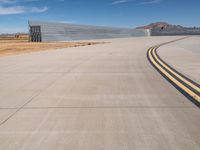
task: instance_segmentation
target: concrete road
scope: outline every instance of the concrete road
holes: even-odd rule
[[[97,150],[184,150],[200,150],[200,109],[192,103],[178,91],[153,68],[146,58],[147,49],[151,46],[176,39],[181,37],[142,37],[138,38],[117,39],[105,40],[112,42],[106,44],[47,51],[4,57],[0,57],[0,150]],[[162,47],[159,52],[169,64],[174,62],[168,55]],[[184,44],[189,41],[198,42],[194,37],[189,39],[185,39]],[[185,46],[185,50],[193,49],[193,44]],[[178,60],[187,65],[186,61],[181,61],[182,53]],[[194,79],[199,80],[198,75],[194,75]],[[176,50],[176,55],[180,54],[180,50]],[[197,66],[200,64],[199,59],[197,59]]]
[[[172,66],[178,70],[191,79],[198,83],[200,83],[200,38],[199,36],[193,37],[179,41],[166,45],[162,46],[158,51],[159,55]]]

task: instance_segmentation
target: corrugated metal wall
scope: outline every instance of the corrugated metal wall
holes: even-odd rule
[[[42,41],[63,41],[78,40],[97,39],[117,38],[133,37],[138,36],[149,36],[149,32],[146,30],[139,30],[124,28],[106,27],[96,26],[84,25],[80,25],[61,23],[44,22],[38,21],[29,21],[29,26],[39,26],[41,27],[41,31]]]
[[[151,36],[166,36],[181,35],[200,35],[200,28],[168,28],[164,29],[155,29],[151,30]]]

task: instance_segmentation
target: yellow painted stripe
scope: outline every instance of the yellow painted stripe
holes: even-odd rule
[[[199,102],[200,102],[200,97],[195,93],[189,89],[177,80],[174,78],[166,71],[160,66],[158,65],[154,59],[151,54],[151,51],[154,49],[152,48],[151,48],[148,53],[149,57],[151,61],[156,67],[158,69],[167,77],[175,84],[187,93],[192,97]]]
[[[181,76],[175,72],[166,65],[159,59],[155,53],[155,50],[159,47],[154,47],[152,51],[153,55],[158,62],[166,69],[174,75],[184,82],[197,91],[200,92],[200,88],[195,85],[189,81],[185,79]]]

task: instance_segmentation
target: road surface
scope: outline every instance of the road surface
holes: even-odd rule
[[[177,41],[183,40],[186,38],[180,38],[182,39],[175,40],[157,45],[152,47],[148,49],[147,53],[147,57],[149,61],[161,75],[165,78],[178,90],[196,105],[199,107],[200,107],[200,84],[197,83],[191,79],[187,77],[183,74],[178,71],[163,60],[157,52],[157,51],[161,46],[173,43]],[[181,56],[177,56],[177,60],[179,58],[181,58]],[[184,64],[188,64],[183,61],[181,62]],[[187,57],[191,57],[191,56],[187,54]],[[176,51],[173,52],[176,53]],[[196,56],[195,53],[194,55]],[[198,63],[197,64],[198,66]]]
[[[0,58],[0,149],[5,150],[105,150],[200,150],[200,109],[190,101],[181,93],[157,72],[147,59],[146,55],[148,47],[180,38],[181,37],[142,37],[140,38],[112,39],[106,41],[111,43],[96,45],[39,52],[3,57]],[[169,44],[160,48],[158,52],[164,60],[177,69],[185,67],[179,71],[187,75],[197,82],[199,81],[199,76],[194,74],[199,73],[200,60],[193,55],[199,55],[199,46],[194,51],[194,43],[198,43],[200,37],[193,37],[186,39],[180,44],[181,41]],[[186,50],[193,56],[192,63],[188,64],[186,60],[181,59]],[[172,53],[179,58],[174,60]],[[170,46],[171,52],[165,52]],[[193,72],[190,72],[191,69],[190,64],[193,68]],[[193,43],[188,45],[184,43]]]

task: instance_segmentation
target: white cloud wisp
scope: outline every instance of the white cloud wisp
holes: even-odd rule
[[[155,4],[161,2],[163,0],[150,0],[152,1],[147,1],[139,3],[138,5],[144,5]]]
[[[116,0],[111,3],[112,5],[116,5],[125,3],[134,2],[136,0]]]
[[[48,6],[47,8],[46,6],[41,8],[35,7],[30,7],[18,6],[2,7],[0,5],[0,15],[8,15],[15,14],[30,13],[40,13],[44,12],[48,10]]]

